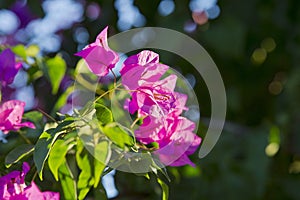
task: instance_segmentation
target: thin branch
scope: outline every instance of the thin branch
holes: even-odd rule
[[[51,116],[39,108],[36,109],[39,111],[44,115],[53,121],[57,123],[57,121]]]

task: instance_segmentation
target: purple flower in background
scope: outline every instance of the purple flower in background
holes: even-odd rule
[[[1,86],[4,87],[12,83],[17,73],[21,67],[23,65],[20,63],[16,63],[15,60],[15,54],[9,49],[4,49],[0,54],[0,78]]]
[[[59,193],[55,192],[41,192],[34,182],[32,182],[30,186],[26,186],[25,182],[24,180],[26,175],[30,169],[30,167],[27,162],[23,163],[22,171],[13,171],[6,175],[2,177],[0,177],[0,198],[4,200],[59,200],[60,196]]]
[[[116,63],[119,61],[119,57],[117,53],[109,48],[108,46],[107,39],[107,31],[108,27],[106,27],[97,37],[96,41],[95,42],[90,44],[85,48],[81,51],[75,54],[76,55],[81,57],[86,61],[87,65],[91,72],[100,77],[104,76],[108,74],[110,69],[114,68]]]
[[[20,21],[20,28],[25,28],[29,22],[36,18],[35,17],[30,10],[26,3],[25,3],[21,1],[17,1],[16,3],[12,5],[11,10],[12,11],[17,15]]]
[[[4,132],[5,134],[11,131],[16,131],[23,127],[35,128],[34,124],[30,122],[22,122],[21,123],[24,110],[25,104],[24,102],[16,100],[12,100],[5,102],[1,105],[0,106],[0,130]]]

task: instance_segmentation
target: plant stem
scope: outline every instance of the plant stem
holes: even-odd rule
[[[110,70],[112,73],[114,77],[114,87],[116,87],[116,82],[117,78],[115,74],[111,68]]]
[[[105,92],[94,100],[93,103],[95,103],[96,102],[107,94],[114,90],[122,84],[117,84],[119,85],[116,85],[111,89]]]
[[[130,128],[132,129],[136,123],[140,120],[140,118],[136,118],[134,122],[131,124]]]
[[[44,115],[53,121],[57,123],[57,121],[51,116],[39,108],[36,109],[39,111]]]

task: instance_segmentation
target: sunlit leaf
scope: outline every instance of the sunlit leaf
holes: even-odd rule
[[[66,64],[62,57],[58,55],[54,56],[56,57],[50,59],[46,61],[47,71],[52,87],[52,94],[56,94],[57,93],[61,82],[65,74],[66,70]]]
[[[101,175],[106,166],[107,161],[110,156],[109,143],[109,142],[104,140],[102,141],[101,141],[97,144],[96,144],[94,152],[94,180],[95,180],[94,184],[94,188],[96,188],[98,185],[100,181],[101,177]]]
[[[68,149],[68,145],[66,144],[64,140],[59,139],[59,140],[56,141],[51,149],[48,160],[48,164],[51,171],[56,180],[58,181],[58,169],[65,161],[65,157],[67,153]]]
[[[71,120],[69,121],[64,121],[62,122],[55,128],[50,129],[42,133],[37,142],[35,146],[35,148],[33,156],[34,162],[38,172],[40,179],[43,180],[42,171],[44,167],[45,162],[47,159],[49,155],[51,149],[55,141],[60,135],[64,133],[61,130],[67,127],[74,122]]]
[[[125,147],[125,145],[133,146],[134,145],[134,141],[133,139],[128,133],[115,123],[111,123],[107,125],[106,125],[103,129],[104,134],[113,142],[120,147],[123,148]]]
[[[27,56],[32,57],[38,56],[36,55],[38,54],[40,50],[38,46],[36,45],[31,45],[26,48],[26,52]]]
[[[78,190],[78,199],[84,199],[87,194],[94,183],[94,180],[92,174],[92,167],[89,158],[89,154],[85,148],[84,148],[83,144],[79,139],[78,141],[76,154],[76,158],[77,164],[81,171],[79,175],[77,184]]]
[[[97,118],[100,124],[105,124],[103,125],[113,122],[113,116],[111,110],[109,109],[105,106],[101,104],[97,103],[95,104],[96,114]]]
[[[17,45],[13,47],[12,46],[12,51],[17,55],[21,57],[22,59],[26,60],[26,50],[24,45],[20,44],[18,45]]]
[[[168,200],[169,196],[169,188],[167,184],[159,178],[157,178],[157,181],[160,185],[162,189],[162,200]]]
[[[65,199],[77,199],[76,180],[75,182],[74,177],[65,159],[63,163],[60,167],[59,166],[58,173],[59,179],[62,187]]]

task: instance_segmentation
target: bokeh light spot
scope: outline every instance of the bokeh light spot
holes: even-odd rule
[[[190,33],[195,31],[197,27],[197,24],[191,21],[187,21],[184,25],[184,31]]]
[[[209,19],[213,19],[217,18],[220,14],[220,9],[218,5],[214,5],[214,6],[210,8],[207,10],[206,11],[207,15]]]
[[[87,43],[89,39],[89,34],[86,28],[82,27],[78,27],[74,32],[73,36],[75,41],[82,44]]]
[[[175,4],[173,0],[162,0],[159,5],[158,7],[158,11],[160,15],[165,16],[170,15],[175,9]]]
[[[300,173],[300,161],[298,160],[294,161],[290,166],[289,169],[289,173],[296,173],[294,174],[299,173]]]
[[[16,31],[20,24],[20,21],[16,14],[10,11],[5,9],[1,9],[0,12],[0,35],[12,34],[13,33]]]
[[[272,157],[278,152],[279,148],[279,144],[275,143],[271,143],[265,148],[265,152],[267,156]]]
[[[257,50],[256,48],[252,55],[252,57],[251,57],[253,62],[256,64],[261,64],[266,60],[267,54],[266,50],[262,48],[258,48]]]
[[[91,3],[87,6],[86,11],[86,15],[89,19],[94,20],[98,18],[100,14],[101,10],[99,5],[95,3]]]
[[[282,83],[278,81],[274,81],[270,83],[269,88],[268,88],[270,93],[274,95],[277,95],[281,93],[283,88]]]
[[[200,24],[198,25],[202,25],[205,24],[208,20],[208,18],[206,12],[202,11],[203,12],[194,12],[192,13],[192,17],[195,23]]]
[[[263,40],[261,44],[261,47],[267,51],[267,52],[271,52],[276,48],[276,44],[273,38],[267,38]]]

